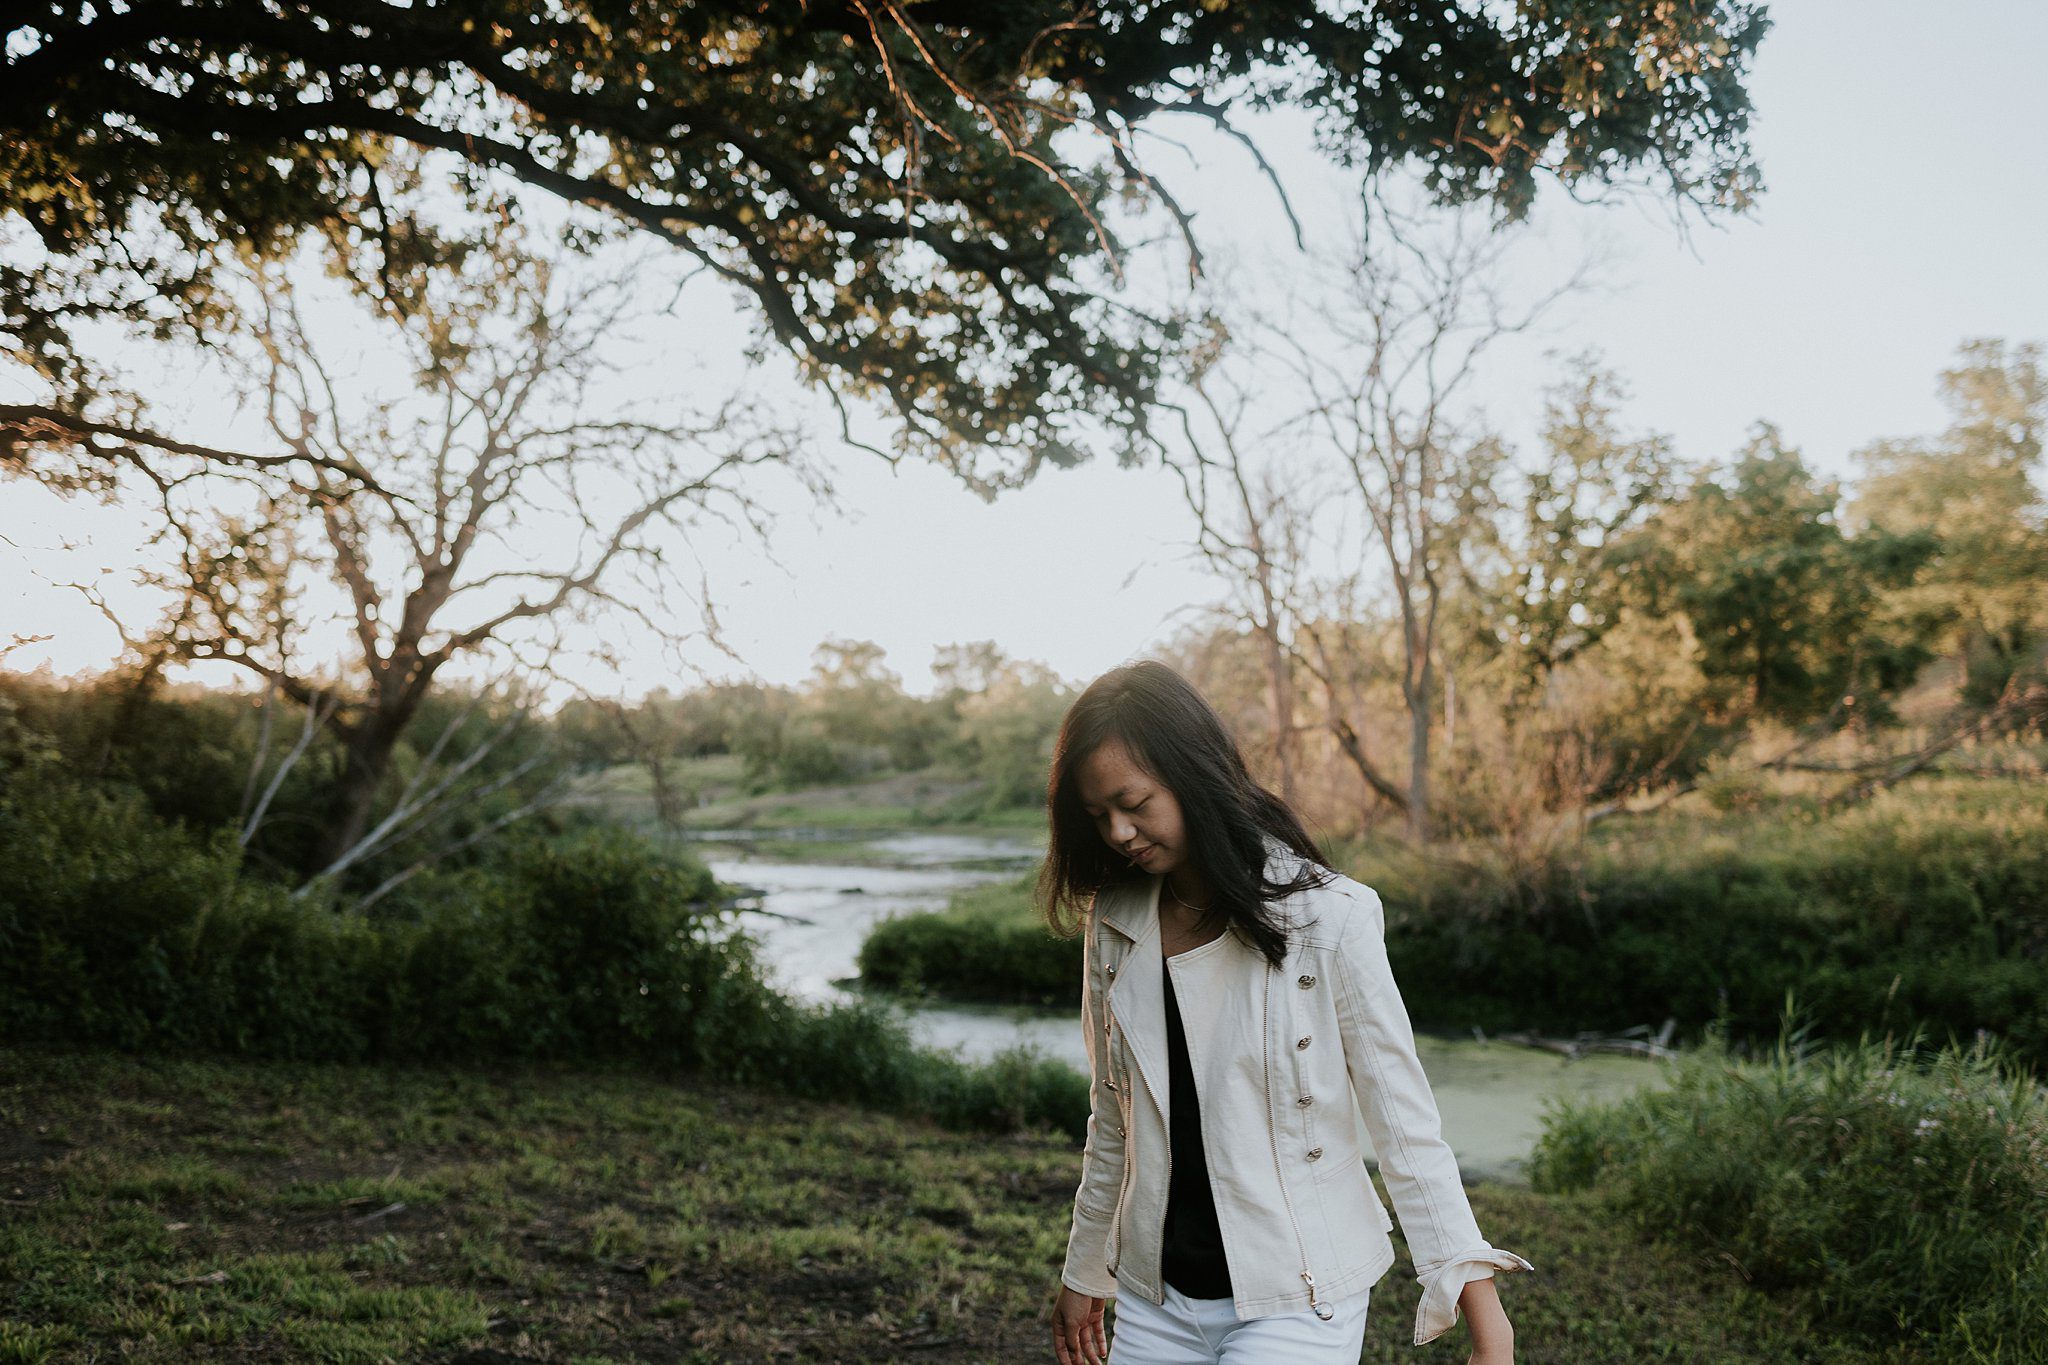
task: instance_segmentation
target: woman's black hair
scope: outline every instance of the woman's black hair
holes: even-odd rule
[[[1218,713],[1184,676],[1163,662],[1142,660],[1110,670],[1090,684],[1069,707],[1058,734],[1048,780],[1049,843],[1037,884],[1037,899],[1049,928],[1066,938],[1078,932],[1091,896],[1124,877],[1145,877],[1107,845],[1083,806],[1075,784],[1079,765],[1106,741],[1118,740],[1134,762],[1173,793],[1181,808],[1188,858],[1227,922],[1277,969],[1284,960],[1287,933],[1268,910],[1268,903],[1327,881],[1329,862],[1287,803],[1254,781],[1239,750]],[[1269,883],[1265,877],[1267,836],[1276,838],[1309,862],[1285,883]]]

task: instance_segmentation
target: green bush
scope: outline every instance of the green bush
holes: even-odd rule
[[[100,793],[57,781],[45,769],[34,782],[16,781],[0,792],[0,971],[7,987],[0,1000],[8,1032],[23,1037],[85,1037],[127,1047],[141,1046],[180,1009],[185,983],[179,968],[219,920],[256,923],[280,908],[279,897],[238,879],[239,856],[228,838],[207,839],[153,817],[139,793]]]
[[[1511,897],[1493,878],[1449,862],[1420,870],[1388,860],[1385,877],[1369,855],[1356,873],[1387,900],[1389,954],[1409,1000],[1424,1002],[1417,1016],[1459,1028],[1615,1029],[1677,1018],[1686,1041],[1717,1017],[1735,1038],[1769,1037],[1786,989],[1797,989],[1823,1033],[1844,1041],[1863,1029],[1926,1027],[1932,1036],[1968,1039],[1981,1029],[1995,1033],[2032,1066],[2048,1063],[2048,799],[2025,783],[1933,778],[1918,790],[1895,790],[1832,819],[1771,810],[1724,821],[1676,818],[1611,830],[1576,865],[1559,868]]]
[[[202,836],[242,821],[253,768],[260,774],[259,786],[278,783],[242,859],[245,870],[301,880],[332,857],[323,849],[343,754],[336,736],[323,732],[290,766],[283,763],[299,729],[298,713],[286,706],[263,743],[264,709],[252,695],[150,685],[112,674],[70,686],[0,671],[0,781],[23,760],[42,763],[78,785],[106,792],[134,791],[157,817]],[[458,689],[438,689],[424,701],[408,738],[396,747],[380,802],[388,803],[424,762],[424,747],[446,734],[455,754],[482,743],[485,732],[495,735],[469,775],[497,788],[464,801],[432,823],[434,839],[452,845],[528,799],[547,774],[514,772],[548,755],[549,728],[535,719]],[[420,845],[402,837],[359,863],[350,880],[367,887],[408,866],[422,853]],[[487,854],[480,848],[456,848],[443,858],[445,867],[467,866]]]
[[[902,994],[996,1003],[1078,1004],[1082,965],[1080,940],[1054,938],[1031,908],[1032,873],[1009,882],[979,887],[956,895],[945,911],[896,916],[874,925],[861,946],[857,960],[864,984]]]
[[[920,1115],[957,1129],[1005,1131],[1034,1126],[1050,1127],[1077,1140],[1085,1136],[1089,1079],[1062,1060],[1046,1057],[1031,1044],[1018,1045],[981,1064],[915,1048],[900,1014],[880,1001],[857,1001],[845,1006],[824,1007],[778,997],[773,1014],[757,1038],[734,1049],[745,1069],[736,1077],[808,1098],[851,1100],[871,1108]]]
[[[1086,1081],[1062,1063],[1020,1051],[983,1066],[917,1050],[897,1013],[876,1001],[824,1006],[788,999],[763,980],[751,936],[730,930],[715,908],[718,888],[701,864],[677,861],[630,831],[600,827],[513,837],[492,863],[421,877],[408,893],[409,917],[345,917],[246,874],[230,835],[203,836],[155,817],[140,793],[85,790],[44,773],[0,785],[0,1031],[12,1039],[291,1059],[408,1062],[539,1056],[705,1072],[815,1098],[838,1099],[971,1128],[1047,1125],[1080,1137],[1087,1112]]]
[[[1817,1319],[1844,1331],[1913,1343],[1931,1360],[2017,1363],[2048,1358],[2048,1097],[2006,1057],[1987,1047],[1923,1049],[1918,1035],[1819,1049],[1787,1008],[1774,1049],[1757,1061],[1736,1060],[1716,1029],[1704,1045],[1674,1060],[1668,1089],[1647,1088],[1617,1103],[1553,1100],[1527,1170],[1537,1191],[1589,1190],[1637,1230],[1735,1263],[1756,1287],[1806,1296]]]

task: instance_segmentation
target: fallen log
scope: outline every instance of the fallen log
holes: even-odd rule
[[[1569,1038],[1546,1037],[1531,1030],[1521,1030],[1493,1035],[1495,1040],[1547,1050],[1573,1059],[1591,1052],[1606,1052],[1655,1058],[1674,1058],[1678,1052],[1668,1044],[1676,1026],[1676,1018],[1668,1017],[1652,1038],[1649,1025],[1637,1025],[1613,1036],[1594,1030],[1581,1032]],[[1472,1031],[1480,1041],[1487,1041],[1484,1031],[1475,1026]]]

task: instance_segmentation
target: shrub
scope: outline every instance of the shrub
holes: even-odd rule
[[[1086,1080],[1061,1063],[1021,1052],[983,1066],[917,1050],[896,1011],[877,1001],[820,1005],[788,999],[762,979],[753,938],[724,925],[709,872],[619,828],[589,828],[512,838],[494,862],[420,878],[408,897],[412,918],[347,918],[246,874],[226,832],[206,837],[157,819],[139,794],[92,791],[52,778],[0,787],[0,1035],[19,1039],[295,1059],[404,1062],[540,1057],[667,1068],[928,1117],[961,1128],[1049,1125],[1078,1136],[1087,1115]]]
[[[0,968],[7,988],[0,1005],[7,1028],[24,1036],[81,1036],[128,1047],[141,1046],[179,1009],[184,986],[178,969],[218,919],[259,919],[278,908],[278,896],[239,880],[239,856],[228,837],[205,838],[155,818],[138,792],[98,792],[71,785],[44,771],[0,788]]]
[[[1668,819],[1611,829],[1572,867],[1508,896],[1482,861],[1418,862],[1369,850],[1348,861],[1388,901],[1388,952],[1405,991],[1432,1021],[1463,1028],[1615,1029],[1677,1017],[1685,1042],[1718,1017],[1736,1038],[1769,1038],[1785,991],[1797,988],[1819,1030],[1844,1041],[1863,1028],[1926,1026],[1933,1037],[1995,1032],[2032,1066],[2048,1062],[2048,801],[2024,783],[1931,779],[1923,790],[1889,792],[1840,816],[1822,819],[1781,810],[1719,822],[1706,818]]]
[[[1032,874],[1009,882],[976,888],[956,895],[944,912],[902,915],[881,921],[870,930],[857,956],[864,983],[911,996],[937,995],[952,999],[1019,1004],[1078,1004],[1082,965],[1080,940],[1054,938],[1031,908]]]
[[[1669,1089],[1646,1089],[1617,1103],[1553,1101],[1528,1169],[1539,1192],[1587,1190],[1644,1233],[1733,1259],[1757,1286],[1805,1295],[1822,1322],[1881,1339],[1906,1338],[1937,1360],[2019,1362],[2048,1356],[2048,1096],[1992,1047],[1922,1049],[1919,1033],[1833,1048],[1816,1048],[1788,999],[1777,1043],[1760,1060],[1736,1060],[1719,1034],[1673,1062]]]

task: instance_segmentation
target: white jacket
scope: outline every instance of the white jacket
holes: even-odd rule
[[[1232,931],[1170,963],[1198,1096],[1204,1144],[1238,1319],[1316,1308],[1374,1285],[1395,1260],[1389,1216],[1370,1183],[1352,1114],[1361,1110],[1422,1285],[1413,1341],[1424,1344],[1455,1323],[1463,1284],[1499,1271],[1533,1270],[1523,1257],[1491,1246],[1476,1226],[1385,952],[1383,907],[1375,891],[1339,873],[1323,885],[1272,904],[1290,936],[1282,972]],[[1111,1298],[1121,1278],[1156,1303],[1164,1300],[1161,1257],[1169,1178],[1169,1080],[1158,903],[1164,875],[1148,873],[1099,892],[1085,920],[1083,1017],[1091,1072],[1091,1111],[1062,1282],[1082,1294]],[[1303,863],[1296,853],[1269,836],[1267,877],[1286,881]]]

